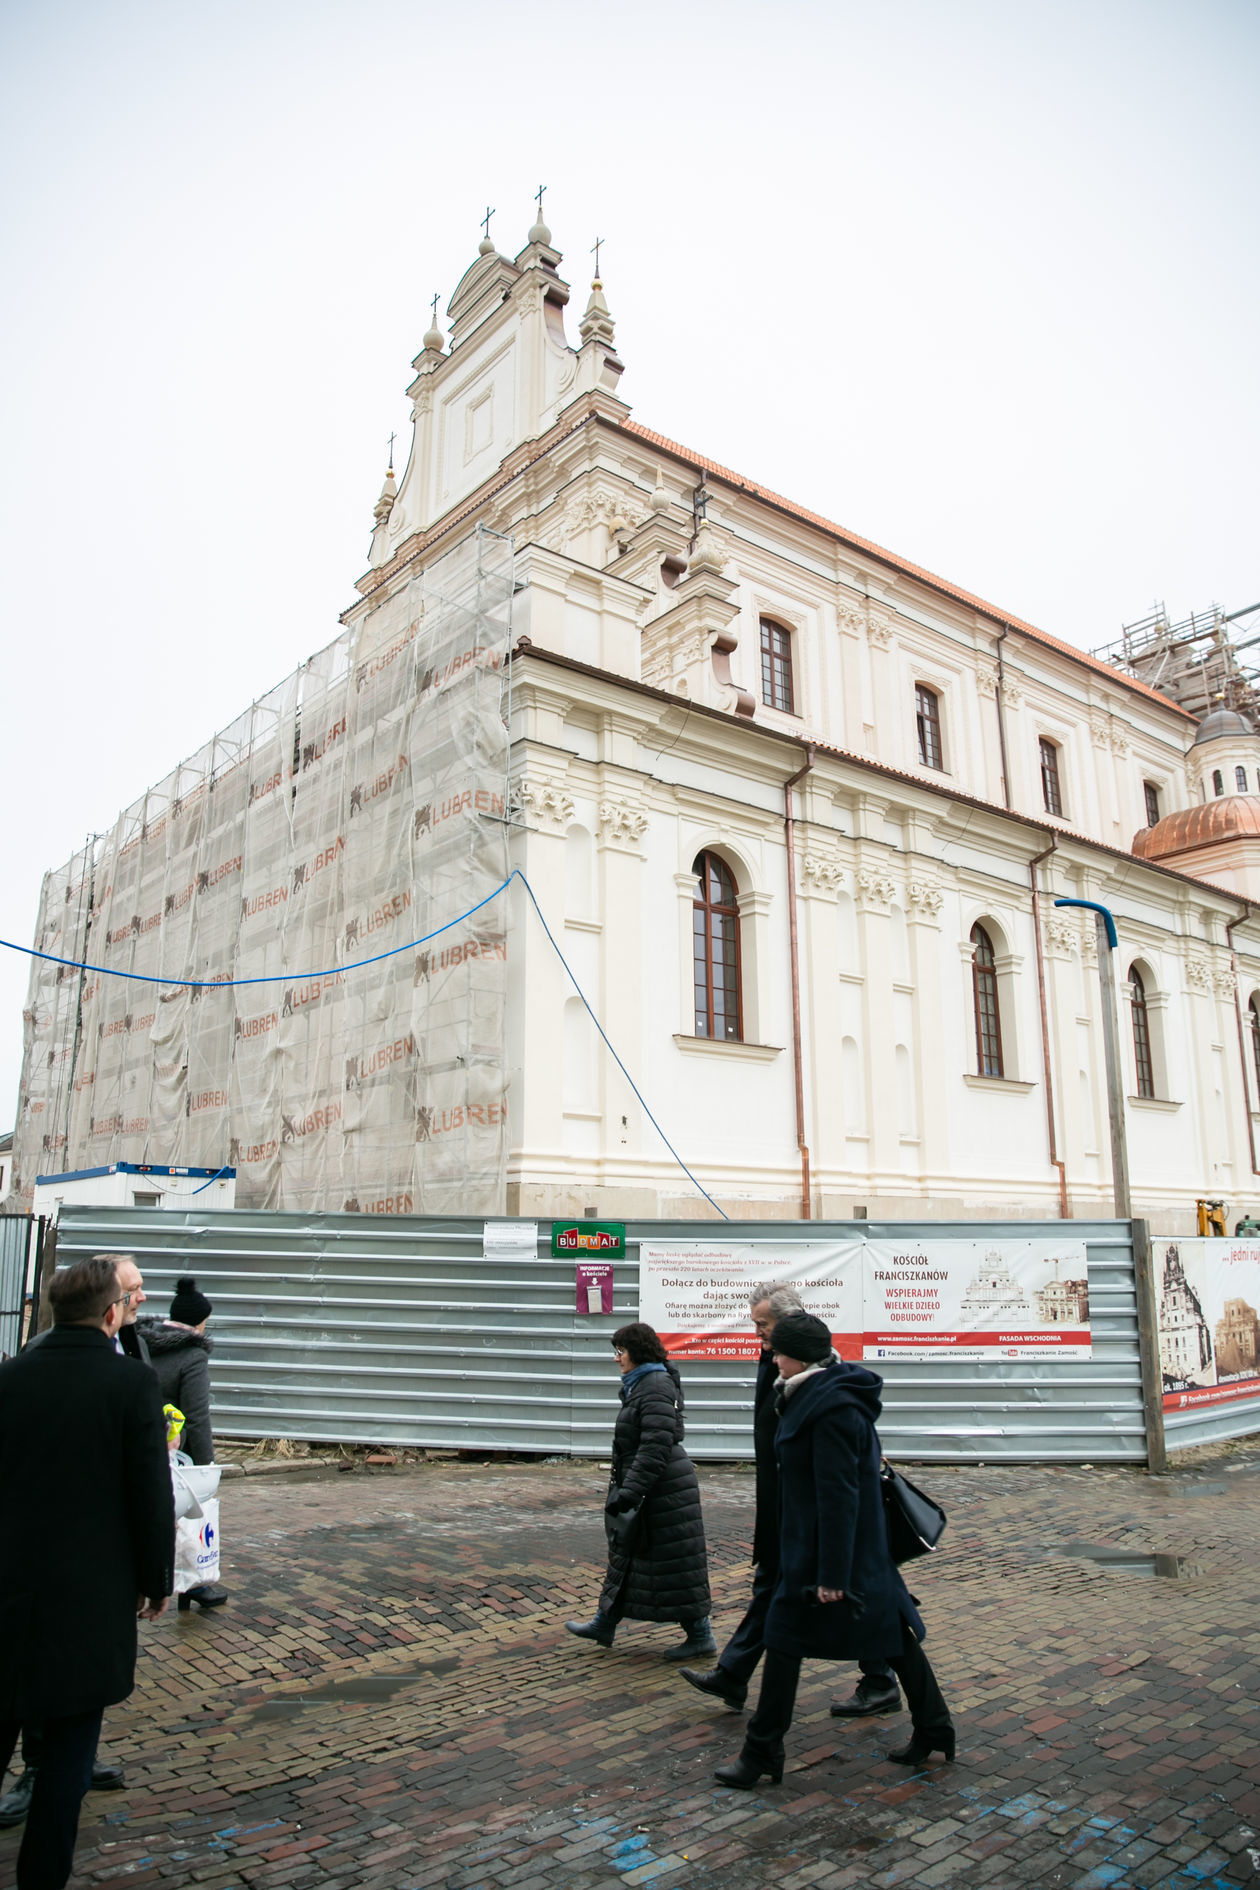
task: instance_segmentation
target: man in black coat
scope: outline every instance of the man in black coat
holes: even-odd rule
[[[0,1725],[0,1770],[7,1767],[22,1727],[39,1731],[41,1753],[17,1869],[17,1890],[59,1890],[70,1875],[81,1800],[89,1784],[104,1707],[128,1697],[134,1685],[138,1614],[150,1620],[162,1612],[173,1586],[174,1508],[160,1397],[154,1375],[119,1357],[115,1342],[127,1304],[114,1260],[98,1256],[58,1271],[49,1292],[55,1323],[40,1343],[0,1366]]]
[[[754,1392],[755,1508],[753,1550],[754,1576],[752,1594],[745,1614],[710,1673],[682,1667],[681,1676],[700,1691],[722,1700],[735,1711],[744,1708],[748,1687],[763,1653],[766,1617],[779,1572],[779,1479],[774,1443],[779,1420],[775,1388],[779,1373],[768,1343],[777,1320],[788,1312],[803,1310],[799,1292],[789,1281],[760,1283],[751,1293],[750,1316],[762,1348]],[[899,1711],[900,1693],[896,1677],[884,1660],[869,1658],[860,1661],[862,1677],[852,1697],[831,1707],[832,1714],[855,1717]]]

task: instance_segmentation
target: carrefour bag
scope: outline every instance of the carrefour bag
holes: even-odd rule
[[[216,1497],[221,1477],[221,1467],[216,1465],[196,1465],[188,1455],[180,1450],[169,1452],[177,1520],[185,1518],[200,1518],[204,1501]]]
[[[216,1496],[201,1499],[199,1517],[183,1516],[176,1523],[174,1592],[178,1595],[190,1589],[217,1582],[220,1568],[219,1545],[219,1502]]]

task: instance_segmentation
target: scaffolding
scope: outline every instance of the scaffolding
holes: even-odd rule
[[[1228,614],[1217,605],[1177,623],[1171,623],[1161,602],[1149,617],[1123,627],[1121,638],[1090,653],[1155,689],[1200,719],[1215,708],[1226,707],[1242,713],[1260,729],[1260,666],[1243,655],[1260,647],[1260,602]]]
[[[474,908],[506,880],[508,738],[505,709],[514,576],[512,541],[482,528],[384,599],[132,805],[43,884],[35,947],[72,965],[32,959],[12,1191],[28,1203],[35,1176],[128,1161],[236,1169],[239,1206],[434,1214],[502,1211],[505,1167],[506,898],[427,946],[378,957]]]

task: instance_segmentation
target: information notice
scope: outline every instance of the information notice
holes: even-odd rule
[[[749,1294],[762,1281],[789,1280],[796,1286],[807,1310],[826,1321],[840,1356],[853,1359],[931,1359],[946,1354],[969,1361],[1091,1357],[1086,1249],[1080,1240],[1004,1240],[852,1241],[727,1245],[683,1241],[640,1245],[640,1316],[657,1329],[668,1352],[679,1359],[756,1359],[760,1348],[749,1319]]]

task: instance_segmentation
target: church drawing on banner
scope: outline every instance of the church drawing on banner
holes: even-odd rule
[[[1135,1212],[1189,1233],[1198,1195],[1252,1200],[1260,1027],[1260,735],[1227,706],[1201,719],[1135,678],[643,422],[632,412],[610,294],[598,276],[576,304],[542,211],[519,245],[486,237],[413,361],[411,453],[375,502],[368,562],[333,642],[212,740],[45,883],[36,944],[58,957],[203,985],[108,988],[110,978],[35,966],[9,1206],[27,1206],[36,1175],[144,1161],[236,1168],[238,1206],[625,1218],[713,1215],[658,1134],[648,1108],[711,1198],[736,1217],[1000,1218],[1110,1215],[1112,1202],[1094,922],[1055,897],[1100,900],[1116,913],[1127,1126]],[[1209,1361],[1210,1337],[1172,1249],[1164,1270],[1166,1372],[1190,1377]],[[750,366],[739,399],[773,398],[773,350]],[[834,372],[832,337],[820,319],[805,334],[822,378]],[[1043,1317],[1076,1313],[1074,1281],[1042,1288]],[[463,927],[361,969],[485,901]],[[571,972],[638,1088],[604,1049]],[[229,985],[248,974],[295,981],[262,993]],[[318,640],[294,626],[295,662]]]
[[[1164,1387],[1170,1390],[1205,1382],[1212,1363],[1212,1346],[1208,1323],[1204,1316],[1199,1297],[1187,1279],[1177,1244],[1171,1243],[1166,1247],[1158,1314],[1159,1347]]]

